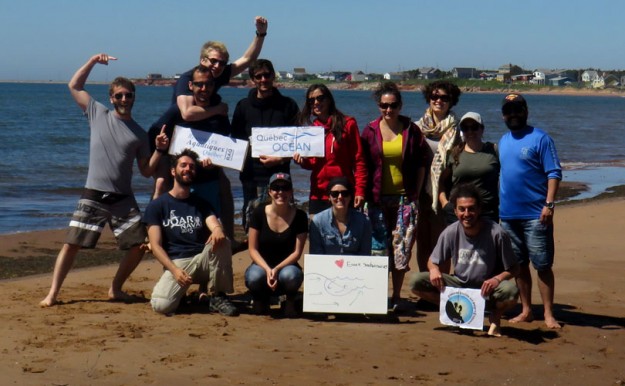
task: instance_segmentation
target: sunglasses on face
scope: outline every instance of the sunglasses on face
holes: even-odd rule
[[[134,94],[133,92],[129,92],[127,93],[116,93],[113,95],[114,99],[118,100],[122,100],[123,96],[124,97],[127,99],[132,99],[134,98]]]
[[[263,78],[268,79],[268,80],[272,78],[272,74],[269,72],[263,72],[265,73],[260,73],[253,75],[254,79],[259,81],[263,79]]]
[[[523,107],[519,106],[504,106],[502,109],[503,116],[504,115],[509,115],[518,114],[522,114],[524,111]]]
[[[391,103],[379,103],[378,105],[380,109],[385,110],[389,108],[393,110],[397,109],[400,105],[400,103],[398,102],[393,102]]]
[[[218,64],[221,66],[225,66],[227,65],[227,61],[223,60],[221,60],[214,58],[206,58],[210,63],[210,64],[214,66]]]
[[[462,132],[475,131],[479,131],[481,128],[481,126],[476,124],[465,124],[460,127],[460,129]]]
[[[292,186],[288,185],[275,185],[270,187],[270,190],[277,192],[287,192],[292,190]]]
[[[451,97],[448,95],[432,94],[430,97],[430,101],[435,101],[439,100],[443,102],[447,103],[451,101]]]
[[[338,190],[336,191],[330,191],[330,193],[329,193],[331,197],[336,199],[337,198],[340,196],[345,197],[343,198],[350,197],[351,195],[350,191],[346,190]]]
[[[316,102],[321,103],[326,100],[327,96],[323,94],[315,97],[311,97],[307,98],[307,100],[309,104],[314,104],[316,100]]]
[[[209,88],[214,86],[214,81],[204,81],[206,82],[198,81],[193,81],[192,83],[194,87],[200,88],[200,89],[204,87]]]

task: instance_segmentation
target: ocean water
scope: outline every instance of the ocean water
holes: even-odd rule
[[[0,83],[0,220],[0,234],[66,227],[85,181],[87,172],[89,131],[86,119],[71,97],[65,84],[36,84]],[[576,198],[592,197],[611,186],[625,184],[625,97],[597,96],[526,95],[530,112],[529,123],[547,131],[554,139],[565,170],[564,180],[590,183],[591,190]],[[482,114],[486,128],[485,139],[495,143],[507,130],[501,119],[500,108],[501,94],[463,94],[454,110],[459,117],[467,111],[476,111]],[[146,130],[164,112],[171,100],[171,87],[138,87],[133,116]],[[377,117],[378,110],[369,91],[333,91],[338,106],[344,113],[354,116],[361,128]],[[422,93],[405,91],[402,114],[418,119],[426,108]],[[151,189],[151,179],[142,178],[136,170],[133,184],[139,204],[143,208],[148,202]],[[309,174],[296,165],[292,165],[297,200],[306,200]],[[232,113],[238,101],[247,95],[249,89],[223,88],[220,92]],[[237,171],[227,170],[232,183],[236,210],[240,209],[243,200]],[[108,87],[104,85],[87,85],[86,89],[98,100],[108,105]],[[284,93],[303,105],[305,90],[283,89]]]

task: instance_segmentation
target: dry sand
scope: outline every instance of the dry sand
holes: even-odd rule
[[[625,384],[625,307],[621,290],[624,276],[622,231],[625,227],[625,199],[614,199],[559,207],[556,213],[556,317],[565,325],[561,331],[548,330],[543,326],[541,305],[535,306],[536,322],[512,325],[504,319],[501,338],[487,337],[485,332],[463,332],[439,325],[437,313],[419,309],[414,298],[409,298],[412,309],[404,315],[368,318],[362,315],[326,318],[305,316],[300,319],[282,319],[276,316],[259,317],[245,313],[245,290],[242,274],[250,259],[246,251],[234,256],[236,294],[234,299],[244,311],[240,317],[228,318],[195,307],[171,317],[154,314],[148,303],[123,304],[106,302],[106,293],[117,265],[71,270],[60,295],[61,305],[42,310],[36,305],[46,294],[50,281],[50,274],[0,281],[2,326],[0,338],[0,385],[172,385],[209,384],[302,385],[311,384],[527,385],[612,385]],[[56,254],[62,243],[64,230],[0,236],[0,254],[8,263],[31,256]],[[156,261],[147,258],[139,267],[124,287],[131,293],[148,296],[162,269]],[[101,245],[102,253],[113,254],[110,234]],[[536,289],[533,303],[541,302]],[[410,296],[405,286],[403,296]]]

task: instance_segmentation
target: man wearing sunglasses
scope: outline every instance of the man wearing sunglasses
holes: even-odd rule
[[[291,126],[295,125],[299,111],[297,104],[293,99],[282,95],[274,85],[275,77],[275,70],[271,61],[264,59],[258,59],[251,64],[248,71],[251,79],[256,87],[250,90],[248,96],[237,103],[232,120],[232,136],[239,139],[250,140],[252,127],[270,127]],[[266,194],[266,190],[270,177],[276,173],[290,173],[290,158],[275,157],[268,155],[263,155],[258,158],[252,158],[249,151],[243,169],[240,174],[240,180],[242,184],[244,201],[242,211],[243,226],[247,229],[247,214],[251,214],[253,207],[248,208],[251,202]],[[257,206],[255,202],[252,206]]]
[[[166,135],[161,131],[155,137],[156,150],[151,156],[146,133],[132,118],[131,114],[135,95],[135,86],[130,80],[120,77],[114,79],[109,88],[109,94],[114,110],[110,110],[102,104],[94,100],[84,88],[87,79],[91,71],[96,64],[108,65],[109,61],[118,59],[106,54],[96,54],[77,70],[68,84],[72,96],[88,118],[91,133],[90,144],[89,166],[86,184],[70,223],[66,241],[58,255],[54,270],[52,284],[48,294],[39,304],[44,307],[52,306],[57,303],[57,297],[63,282],[73,263],[76,255],[81,248],[94,248],[107,222],[116,237],[120,249],[128,251],[122,260],[108,292],[108,299],[118,301],[126,301],[133,300],[131,296],[122,291],[123,284],[139,263],[144,253],[141,247],[147,235],[144,227],[141,222],[141,215],[131,187],[133,164],[135,159],[142,175],[149,178],[156,169],[163,150],[168,145]]]
[[[267,31],[268,23],[264,17],[258,16],[255,19],[256,33],[250,45],[241,57],[228,65],[229,55],[228,50],[223,43],[215,41],[209,41],[204,44],[200,53],[200,65],[209,68],[213,76],[215,83],[215,94],[223,86],[228,84],[231,78],[241,73],[248,67],[250,63],[257,59],[261,51]],[[189,90],[187,85],[192,80],[193,69],[182,74],[176,83],[172,102],[178,105],[185,121],[193,121],[207,118],[215,114],[227,115],[227,106],[223,104],[212,106],[201,107],[194,104],[192,94]]]
[[[530,261],[537,272],[539,290],[544,308],[544,322],[548,328],[557,329],[561,327],[553,315],[553,306],[555,281],[552,268],[554,257],[553,219],[555,207],[555,198],[562,175],[560,163],[553,140],[543,130],[527,125],[528,111],[527,103],[522,95],[513,93],[506,96],[502,103],[502,113],[504,121],[510,131],[503,135],[499,143],[499,152],[501,168],[500,183],[500,217],[502,227],[509,233],[513,248],[521,267],[517,280],[522,306],[521,313],[509,321],[513,322],[531,322],[533,318],[531,307],[531,298],[532,278],[529,267]]]

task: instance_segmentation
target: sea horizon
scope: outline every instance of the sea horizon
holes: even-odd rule
[[[67,91],[67,87],[61,84],[0,83],[0,113],[5,119],[0,122],[0,149],[4,156],[0,161],[0,234],[49,229],[60,229],[66,227],[85,183],[88,164],[89,131],[87,121]],[[625,185],[625,137],[621,135],[624,124],[622,113],[625,109],[625,99],[606,96],[571,96],[552,94],[546,95],[527,95],[530,114],[529,123],[546,131],[553,137],[564,169],[564,181],[586,184],[588,189],[572,199],[584,199],[596,196],[613,186]],[[454,111],[458,118],[468,111],[478,111],[485,122],[485,141],[496,142],[507,130],[501,118],[501,93],[463,93]],[[171,87],[139,86],[133,114],[135,119],[146,131],[166,109],[171,101]],[[344,113],[355,117],[361,130],[379,114],[369,90],[333,90],[337,105]],[[403,94],[404,104],[402,114],[413,120],[419,119],[427,106],[420,93],[408,92]],[[297,201],[308,201],[309,172],[292,163],[291,169],[295,184]],[[151,180],[141,177],[136,170],[133,185],[139,205],[143,209],[148,202],[151,189]],[[232,115],[237,102],[250,91],[246,88],[223,87],[220,92]],[[85,87],[96,100],[108,105],[108,87],[104,84],[91,83]],[[227,170],[232,186],[236,209],[238,213],[242,203],[242,194],[237,171]],[[292,97],[301,107],[304,101],[304,89],[279,89],[284,95]]]

